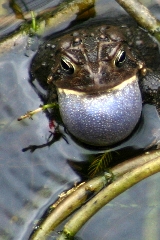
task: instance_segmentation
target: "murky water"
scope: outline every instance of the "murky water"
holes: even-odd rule
[[[34,116],[34,120],[25,120],[18,123],[17,118],[29,110],[35,109],[42,103],[33,88],[29,83],[29,75],[28,71],[30,62],[34,54],[32,51],[29,57],[25,56],[26,51],[25,46],[26,42],[22,43],[9,52],[0,56],[0,100],[1,104],[0,125],[0,240],[27,240],[32,231],[34,225],[34,221],[40,218],[49,205],[54,201],[61,192],[70,187],[76,182],[80,180],[79,175],[75,173],[66,160],[72,160],[76,162],[86,161],[90,153],[89,149],[81,147],[67,135],[68,144],[63,137],[49,147],[39,148],[33,152],[27,151],[23,152],[22,150],[30,145],[40,145],[46,143],[50,133],[49,132],[48,119],[44,113],[40,113]],[[159,203],[160,189],[159,184],[160,174],[156,174],[127,191],[114,200],[107,206],[105,207],[88,222],[77,235],[81,239],[85,240],[108,239],[120,240],[137,239],[152,239],[156,240],[160,239],[160,231],[159,227],[160,217],[160,207]],[[100,7],[105,1],[100,1],[96,7],[100,14],[104,13]],[[113,5],[118,8],[117,4],[110,1],[110,7]],[[55,239],[56,231],[50,239]],[[143,142],[145,137],[142,137],[141,142]],[[46,1],[49,5],[52,1]],[[92,150],[96,153],[96,148]]]

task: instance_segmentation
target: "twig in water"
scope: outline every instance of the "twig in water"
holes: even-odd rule
[[[25,115],[23,115],[16,120],[20,121],[27,118],[32,119],[32,116],[35,114],[45,110],[49,108],[53,108],[58,106],[58,103],[50,103],[52,104],[47,104],[40,107],[32,111],[28,111]]]

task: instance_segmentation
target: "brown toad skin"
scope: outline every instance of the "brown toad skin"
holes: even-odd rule
[[[119,26],[103,24],[97,24],[97,25],[81,27],[58,37],[52,39],[42,44],[33,60],[31,67],[31,73],[32,77],[38,79],[42,85],[48,85],[50,96],[52,96],[52,90],[55,89],[58,94],[58,99],[62,120],[71,133],[82,141],[93,145],[104,146],[114,144],[126,138],[134,129],[140,117],[142,102],[156,105],[158,111],[160,111],[160,89],[159,70],[160,62],[158,45],[151,38],[146,32],[136,26],[129,26],[123,25]],[[125,85],[129,78],[133,82],[127,83],[127,88],[123,89],[123,82]],[[110,100],[112,105],[107,105]],[[137,80],[135,84],[135,76]],[[120,96],[119,100],[117,95]]]

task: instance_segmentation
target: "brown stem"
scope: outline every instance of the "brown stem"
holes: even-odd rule
[[[129,15],[133,17],[140,26],[144,28],[157,38],[157,40],[159,40],[160,42],[160,21],[155,18],[145,6],[138,1],[132,0],[116,0],[129,14]]]

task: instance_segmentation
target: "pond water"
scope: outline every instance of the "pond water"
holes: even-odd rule
[[[90,149],[77,144],[69,135],[66,135],[67,139],[61,138],[49,147],[39,148],[33,152],[21,150],[31,145],[41,145],[47,142],[50,130],[48,120],[44,113],[40,113],[34,116],[32,120],[28,119],[20,122],[16,119],[29,110],[36,109],[42,102],[32,87],[29,82],[29,68],[31,60],[35,53],[31,51],[29,56],[26,55],[26,45],[27,39],[23,39],[23,41],[8,52],[5,53],[0,56],[0,99],[1,103],[0,126],[0,240],[27,240],[31,233],[36,220],[41,218],[41,217],[49,205],[56,200],[58,195],[63,191],[73,186],[75,182],[80,181],[80,177],[71,167],[68,163],[68,159],[74,162],[86,162],[93,153],[97,153],[97,149]],[[159,201],[160,191],[159,180],[160,182],[160,174],[156,174],[135,186],[118,197],[96,214],[81,230],[77,235],[78,239],[89,240],[108,239],[113,240],[143,239],[147,240],[152,239],[156,240],[160,239],[160,230],[159,226],[160,218],[160,205]],[[144,122],[146,126],[143,137],[141,135],[140,143],[136,142],[134,149],[143,148],[148,144],[145,134],[149,134],[151,130],[150,125],[151,122],[145,117]],[[105,11],[100,6],[104,5],[104,1],[100,1],[96,6],[97,16],[102,15]],[[114,9],[116,15],[119,8],[117,4],[112,1],[108,1],[108,9]],[[116,150],[125,146],[130,146],[133,140],[127,143],[114,149]],[[154,111],[152,107],[148,106],[144,111]],[[47,6],[52,6],[53,1],[46,1]],[[37,0],[37,5],[35,8],[44,6],[38,5],[43,1]],[[55,239],[57,232],[54,232],[50,239]],[[160,121],[156,119],[155,124],[157,127]],[[136,135],[133,137],[139,139],[140,135]],[[64,132],[63,126],[60,131]],[[29,0],[26,4],[31,4]]]

